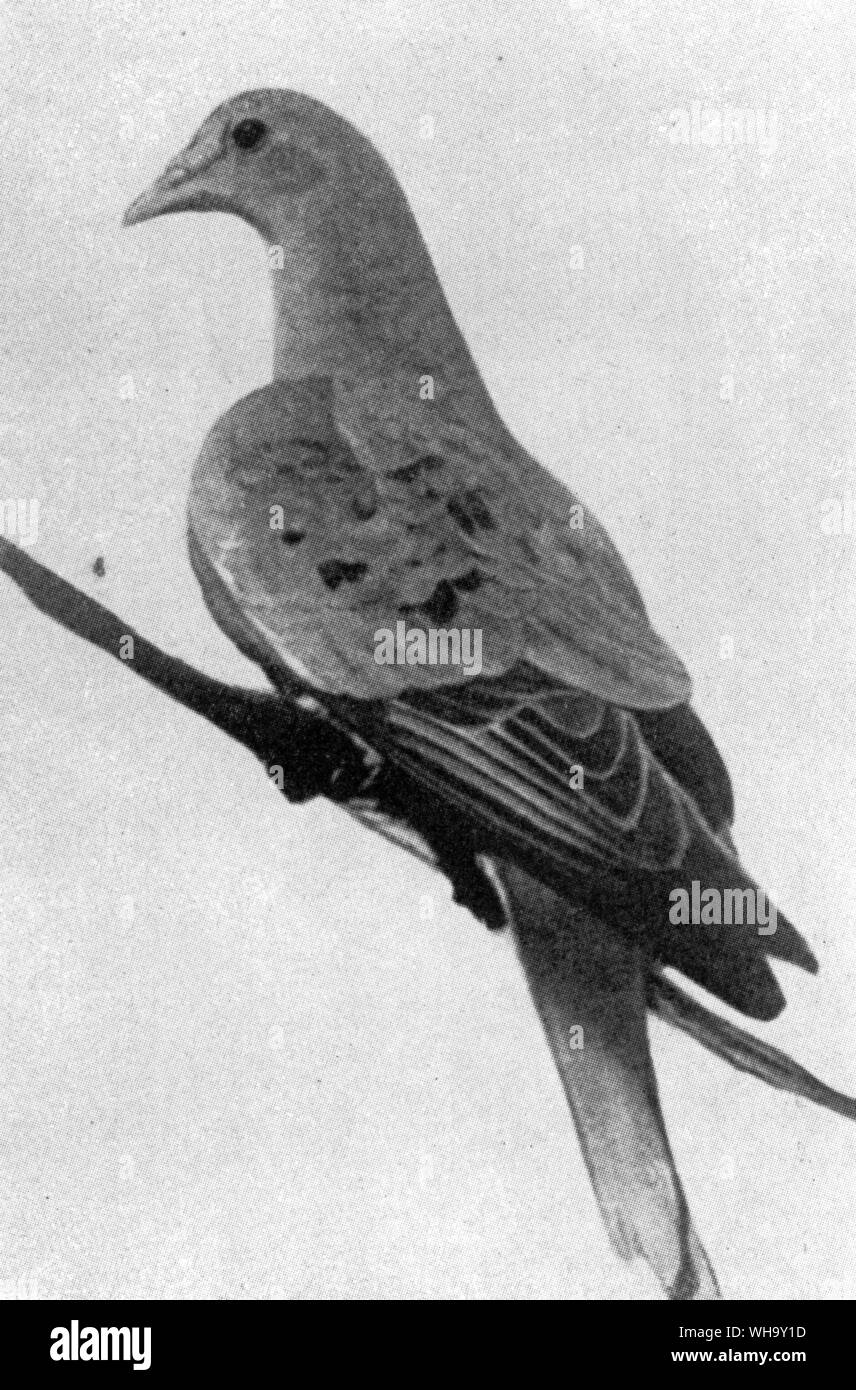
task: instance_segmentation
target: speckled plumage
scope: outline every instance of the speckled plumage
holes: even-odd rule
[[[356,383],[343,390],[330,376],[277,381],[240,401],[214,425],[194,469],[189,514],[193,534],[267,648],[321,690],[363,699],[391,699],[406,690],[461,683],[460,667],[377,664],[375,634],[402,619],[410,625],[480,629],[485,676],[502,676],[523,660],[557,680],[631,707],[665,707],[685,700],[690,684],[679,662],[652,631],[633,583],[595,518],[581,514],[582,526],[571,528],[571,509],[578,501],[508,437],[452,417],[441,397],[418,422],[396,412],[396,396],[387,399],[383,416],[371,408],[371,391]]]

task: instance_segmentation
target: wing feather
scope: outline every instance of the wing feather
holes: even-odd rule
[[[241,606],[265,656],[309,677],[317,690],[364,699],[392,699],[408,690],[459,685],[480,672],[446,664],[390,664],[377,660],[378,636],[404,623],[407,630],[449,629],[481,633],[483,674],[500,677],[523,662],[559,683],[633,709],[665,709],[687,700],[690,680],[679,660],[653,630],[633,581],[597,519],[586,511],[580,528],[571,525],[571,509],[583,510],[569,491],[507,437],[484,440],[439,422],[433,440],[387,428],[352,399],[340,400],[328,378],[276,382],[242,399],[217,422],[206,440],[193,474],[189,522],[196,542]]]

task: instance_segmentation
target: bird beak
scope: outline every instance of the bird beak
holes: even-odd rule
[[[220,203],[206,175],[222,153],[222,140],[199,135],[166,168],[150,187],[130,204],[123,216],[123,226],[133,226],[155,217],[173,212],[214,210]]]

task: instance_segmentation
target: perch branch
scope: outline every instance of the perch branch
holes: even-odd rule
[[[350,739],[325,720],[278,694],[230,686],[207,675],[157,647],[105,607],[51,571],[4,537],[0,537],[0,570],[6,573],[38,610],[84,640],[106,652],[162,692],[199,715],[250,750],[269,767],[282,768],[282,791],[291,801],[300,802],[319,794],[341,800],[332,783],[349,783],[340,777],[343,770],[363,774],[363,762]],[[133,638],[133,660],[121,658],[121,642],[129,637]]]

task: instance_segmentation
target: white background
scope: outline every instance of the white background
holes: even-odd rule
[[[818,525],[823,499],[855,494],[856,260],[854,29],[849,3],[534,3],[306,3],[18,0],[5,8],[0,119],[0,496],[40,499],[38,556],[171,650],[223,678],[258,680],[209,620],[185,557],[183,506],[201,435],[224,408],[269,377],[269,292],[261,243],[234,218],[181,216],[122,232],[120,214],[221,100],[246,86],[295,86],[329,102],[376,140],[403,182],[467,337],[509,424],[604,519],[640,581],[656,624],[694,672],[697,703],[733,769],[743,857],[811,941],[823,965],[818,980],[781,968],[790,1006],[760,1031],[837,1085],[854,1090],[854,534],[827,538]],[[508,940],[491,936],[451,902],[446,885],[324,804],[289,808],[248,754],[40,616],[0,577],[0,849],[2,1182],[0,1280],[34,1280],[42,1297],[656,1297],[648,1271],[621,1265],[607,1246],[565,1105]],[[670,1133],[698,1226],[728,1297],[854,1297],[854,1127],[737,1074],[655,1023],[653,1043]],[[693,104],[762,109],[776,147],[674,144],[669,120]]]

